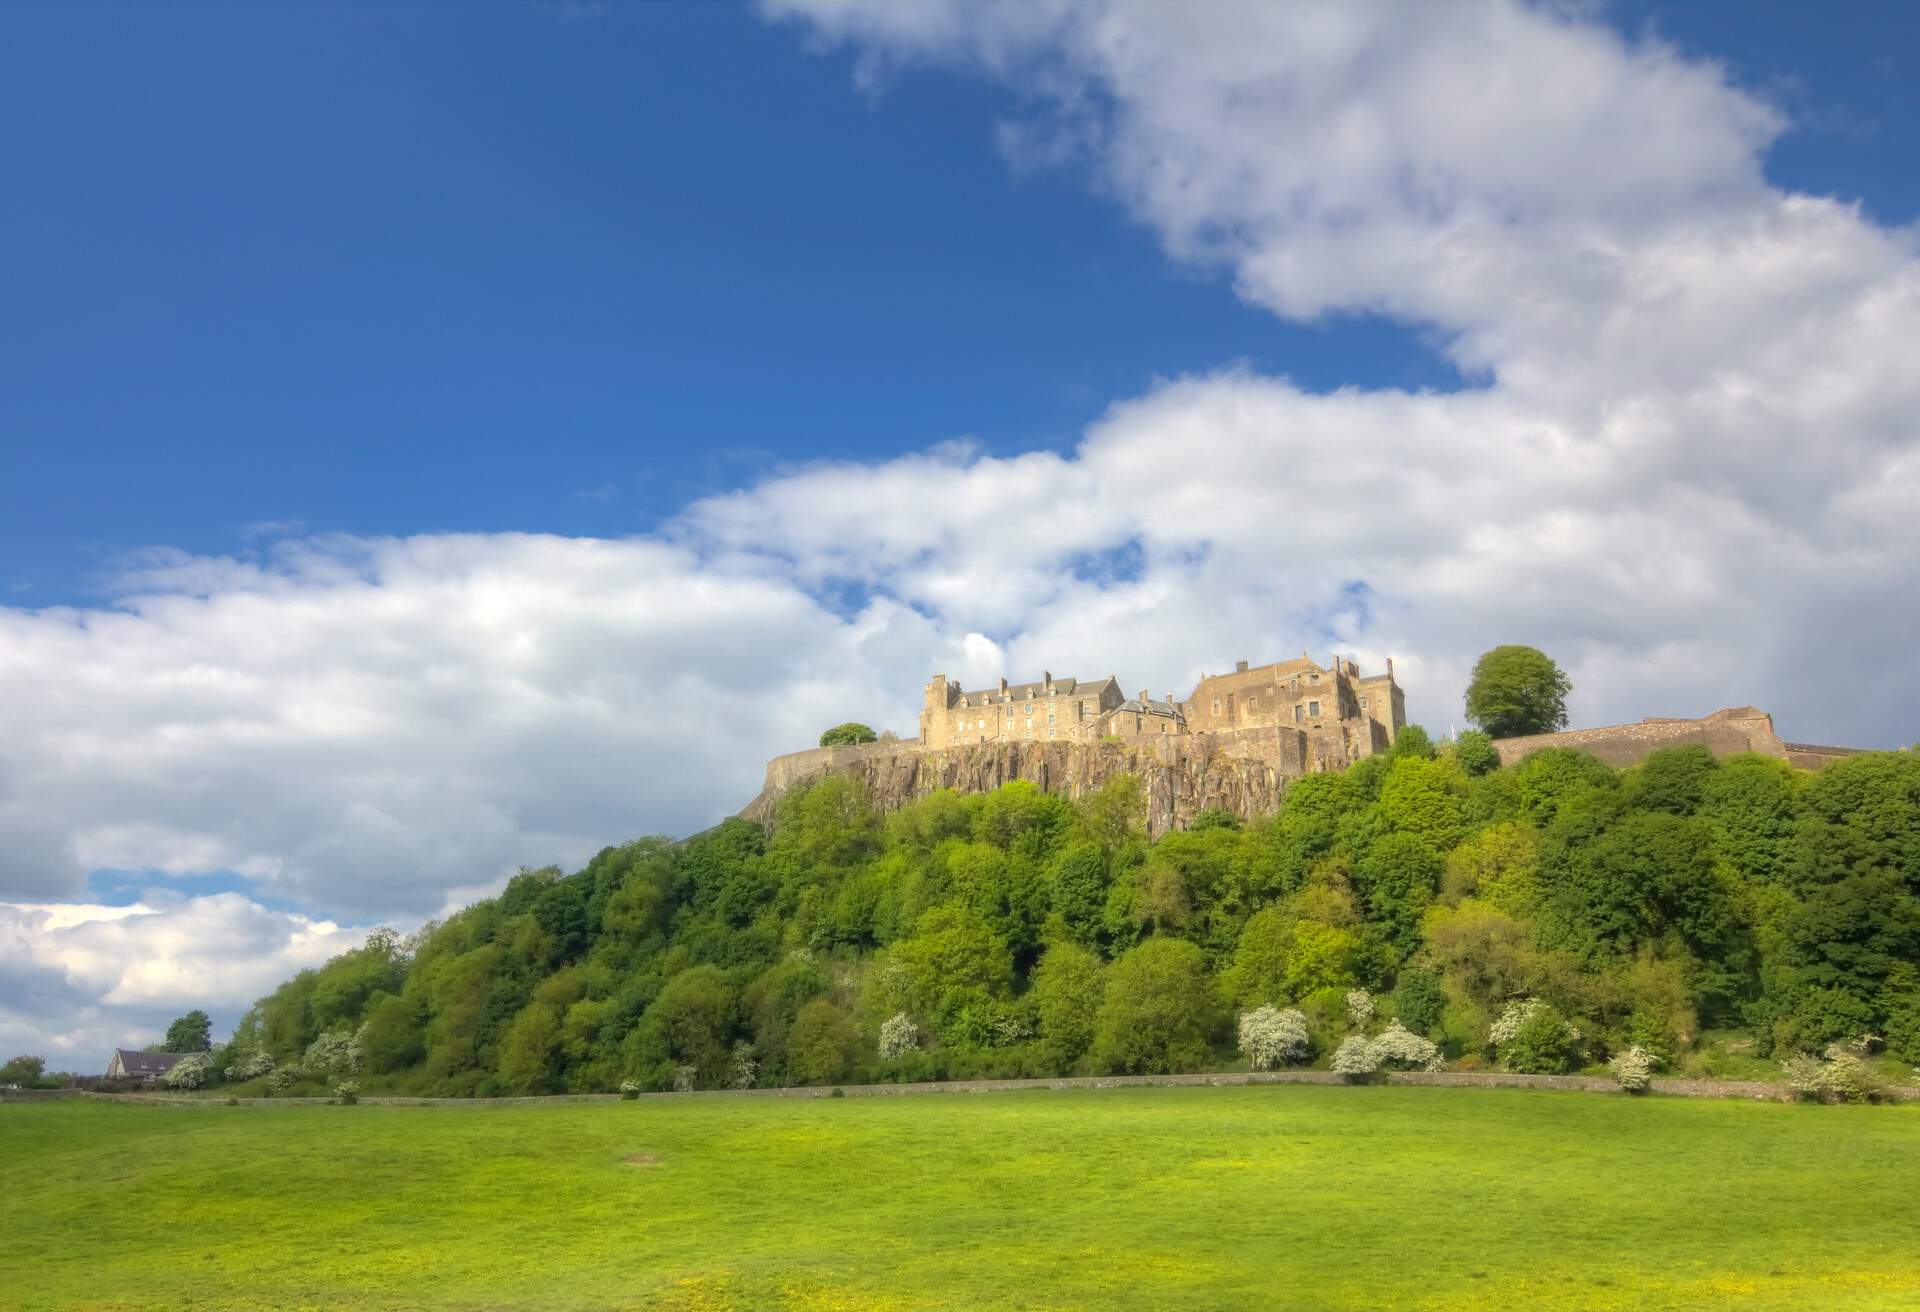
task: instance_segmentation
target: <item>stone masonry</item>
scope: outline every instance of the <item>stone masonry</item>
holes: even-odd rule
[[[938,674],[926,686],[920,738],[798,751],[769,761],[761,793],[739,814],[770,825],[783,793],[830,773],[860,778],[876,804],[887,811],[945,788],[975,794],[1019,779],[1075,799],[1124,774],[1138,778],[1145,796],[1147,828],[1153,836],[1186,826],[1202,811],[1217,807],[1246,819],[1277,809],[1288,782],[1311,772],[1340,768],[1390,747],[1405,722],[1404,697],[1391,672],[1362,677],[1353,662],[1337,656],[1326,667],[1302,658],[1202,677],[1187,698],[1126,697],[1114,675],[1092,683],[1045,674],[1039,681],[968,691]],[[1813,770],[1857,750],[1783,742],[1766,712],[1744,705],[1697,719],[1649,718],[1637,723],[1505,739],[1495,744],[1504,765],[1548,747],[1573,747],[1616,767],[1632,765],[1658,749],[1698,743],[1718,757],[1753,751]]]

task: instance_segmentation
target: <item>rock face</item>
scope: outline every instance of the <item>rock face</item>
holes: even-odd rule
[[[1287,782],[1298,773],[1272,753],[1227,749],[1212,737],[1195,735],[1148,742],[1087,744],[1056,742],[967,745],[927,751],[914,742],[864,744],[858,747],[816,749],[776,758],[768,765],[765,788],[740,814],[744,818],[771,825],[782,794],[830,773],[862,779],[876,804],[888,811],[946,787],[965,793],[986,792],[1020,779],[1075,800],[1120,775],[1137,776],[1145,799],[1147,828],[1153,837],[1188,824],[1202,811],[1214,807],[1248,819],[1276,810]]]

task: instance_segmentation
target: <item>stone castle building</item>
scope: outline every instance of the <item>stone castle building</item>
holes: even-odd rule
[[[1307,769],[1334,768],[1390,747],[1405,722],[1404,694],[1394,681],[1390,660],[1384,673],[1363,677],[1353,661],[1336,656],[1324,667],[1303,653],[1301,658],[1254,667],[1243,659],[1230,674],[1203,675],[1185,699],[1169,693],[1156,700],[1145,688],[1129,699],[1113,674],[1091,682],[1045,674],[1037,681],[967,691],[940,673],[925,685],[918,743],[925,750],[1029,742],[1097,743],[1101,741],[1196,735],[1272,740],[1275,756]]]
[[[762,791],[740,814],[771,825],[781,795],[827,774],[859,778],[877,805],[890,809],[943,788],[980,793],[1018,779],[1069,797],[1080,797],[1118,777],[1132,778],[1142,788],[1148,832],[1154,836],[1186,825],[1204,810],[1221,809],[1246,818],[1274,810],[1290,782],[1314,771],[1336,770],[1391,747],[1405,724],[1405,701],[1388,660],[1384,674],[1362,675],[1354,661],[1336,656],[1324,667],[1305,656],[1253,668],[1241,660],[1230,673],[1203,674],[1187,697],[1126,696],[1116,676],[1085,682],[1044,673],[1038,681],[967,690],[940,674],[925,683],[918,738],[802,750],[769,761]],[[1664,747],[1700,744],[1717,756],[1756,751],[1811,770],[1854,753],[1851,749],[1782,742],[1765,711],[1737,706],[1700,719],[1654,718],[1630,724],[1500,740],[1496,748],[1507,765],[1548,747],[1575,748],[1616,766],[1630,765]]]

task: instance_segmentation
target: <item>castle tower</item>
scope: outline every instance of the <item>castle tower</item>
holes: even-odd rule
[[[922,743],[929,747],[945,746],[949,737],[947,712],[952,706],[958,694],[958,687],[943,674],[936,674],[924,687],[923,709],[920,715],[920,738]]]

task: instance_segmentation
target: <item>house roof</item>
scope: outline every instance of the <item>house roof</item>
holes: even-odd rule
[[[122,1049],[116,1049],[122,1070],[131,1075],[163,1074],[189,1054],[161,1053]]]
[[[1043,680],[1008,685],[1004,698],[998,687],[979,690],[961,690],[961,696],[970,699],[978,699],[975,704],[997,704],[1003,701],[1041,699],[1047,697],[1047,683]],[[1056,677],[1051,681],[1055,694],[1062,696],[1072,695],[1082,687],[1079,680],[1067,677]],[[1087,690],[1094,690],[1116,681],[1114,676],[1110,675],[1102,680],[1086,685]]]
[[[1184,715],[1176,704],[1160,701],[1151,701],[1143,702],[1137,699],[1126,699],[1109,714],[1131,713],[1170,716],[1184,721]]]

